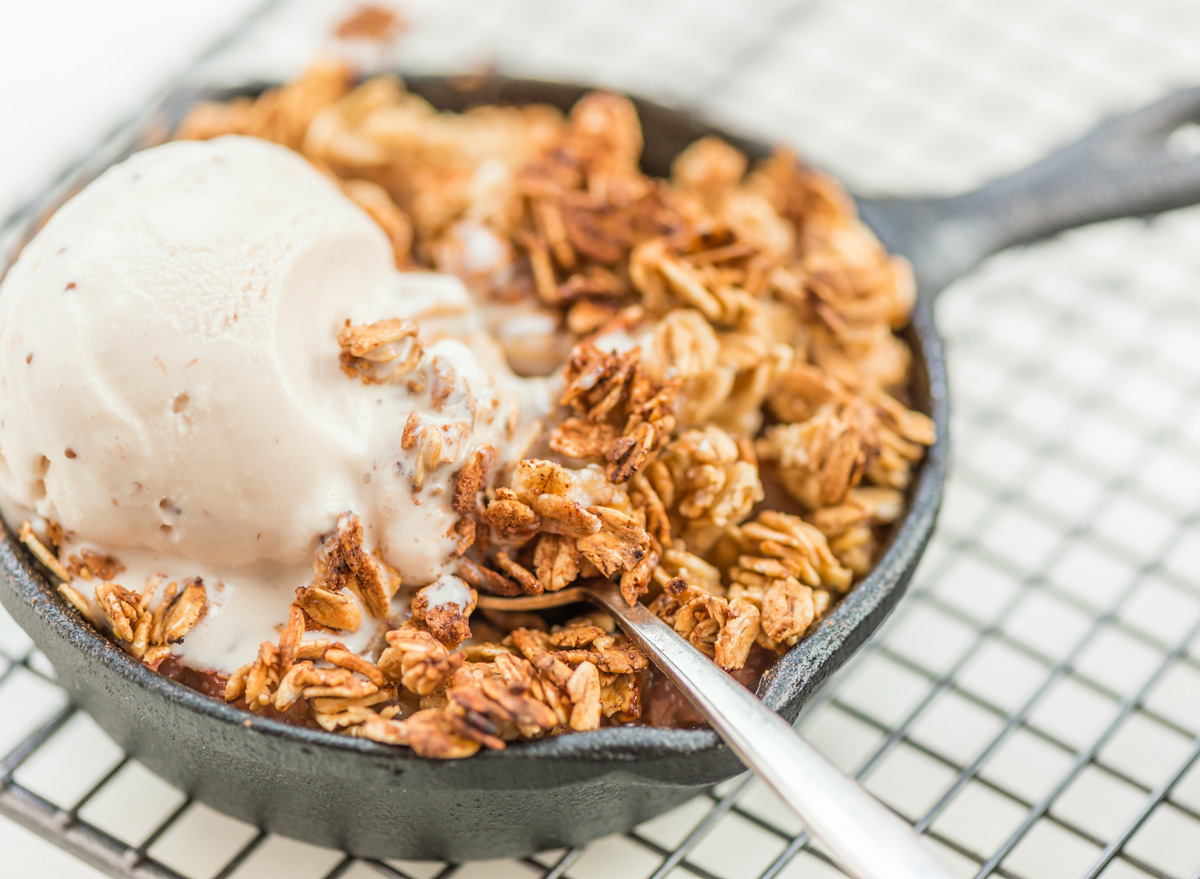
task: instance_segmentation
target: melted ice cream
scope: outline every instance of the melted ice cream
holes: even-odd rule
[[[462,282],[436,274],[395,272],[387,237],[339,189],[295,153],[252,138],[226,137],[206,142],[177,142],[147,150],[112,168],[57,212],[24,251],[0,289],[0,491],[10,525],[35,514],[60,523],[78,544],[110,551],[128,567],[117,581],[138,592],[149,574],[205,578],[210,610],[176,650],[189,665],[228,672],[252,658],[261,640],[276,640],[296,588],[311,582],[314,554],[342,511],[356,511],[366,527],[366,543],[401,573],[406,587],[441,582],[454,550],[453,477],[479,444],[495,448],[498,470],[521,457],[551,404],[546,382],[514,377]],[[417,320],[424,354],[405,383],[367,385],[340,368],[337,330],[348,320],[357,326],[395,317]],[[404,437],[406,426],[438,442],[436,461]],[[373,635],[364,618],[359,648]]]

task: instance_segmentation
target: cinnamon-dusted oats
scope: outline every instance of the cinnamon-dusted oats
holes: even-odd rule
[[[534,563],[537,576],[545,591],[559,591],[574,582],[580,573],[583,556],[573,539],[568,536],[544,532],[538,539],[534,557]]]
[[[483,514],[501,541],[523,546],[536,535],[538,540],[527,566],[518,563],[507,550],[497,551],[495,558],[501,580],[490,579],[472,562],[464,575],[478,587],[499,594],[534,594],[543,590],[558,591],[579,577],[585,559],[609,575],[634,569],[650,549],[650,539],[636,519],[621,509],[631,509],[626,491],[606,481],[596,470],[569,470],[550,461],[528,460],[520,462],[512,481],[513,489],[500,488]]]
[[[331,647],[324,652],[323,660],[335,666],[361,675],[377,687],[383,687],[386,682],[384,675],[377,667],[368,660],[360,655],[340,647]],[[358,698],[356,697],[342,697],[346,698]]]
[[[475,589],[489,594],[510,597],[523,594],[522,585],[505,574],[478,563],[466,555],[458,560],[457,569],[458,575]]]
[[[462,733],[463,724],[442,709],[426,709],[418,712],[400,723],[404,726],[408,745],[421,756],[445,759],[460,758],[472,755],[480,749],[482,743],[477,739]]]
[[[163,621],[162,642],[168,644],[179,643],[201,618],[207,609],[207,595],[203,582],[198,578],[193,578],[178,595],[171,600],[167,607]]]
[[[409,745],[408,729],[404,722],[384,717],[380,714],[372,714],[368,713],[361,724],[348,730],[349,735],[370,739],[384,744],[399,745],[405,746]]]
[[[474,449],[455,478],[455,483],[452,506],[455,511],[463,515],[475,514],[479,506],[479,497],[488,484],[495,457],[495,450],[491,445],[482,444]]]
[[[303,691],[306,698],[325,697],[335,697],[352,699],[370,695],[377,691],[377,686],[370,681],[356,676],[350,669],[336,668],[317,668],[309,679],[309,683]]]
[[[878,553],[879,541],[876,532],[879,526],[890,525],[899,519],[904,509],[904,494],[897,489],[868,486],[861,486],[850,491],[843,503],[817,510],[810,517],[811,522],[826,535],[831,549],[840,562],[860,577],[868,573]]]
[[[852,580],[851,572],[844,568],[833,555],[823,534],[814,526],[795,515],[765,510],[753,520],[729,531],[717,552],[727,559],[736,552],[736,562],[729,567],[728,573],[733,583],[751,589],[763,583],[765,578],[794,577],[813,587],[822,586],[841,592],[848,590]]]
[[[601,526],[596,533],[576,539],[576,546],[581,554],[589,561],[606,577],[611,578],[623,572],[632,571],[650,549],[650,537],[632,516],[607,507],[597,506],[588,511],[599,518]]]
[[[630,273],[632,282],[642,294],[648,311],[652,314],[663,314],[677,307],[695,308],[715,327],[734,328],[749,316],[754,307],[753,298],[716,260],[693,258],[695,247],[704,250],[726,249],[734,240],[730,229],[689,237],[683,243],[659,237],[639,246],[630,257]],[[733,251],[734,258],[746,257],[747,252]]]
[[[165,641],[165,625],[167,612],[173,600],[178,593],[178,582],[170,581],[163,588],[163,594],[156,607],[151,614],[151,640],[158,645]],[[147,605],[161,584],[161,577],[155,576],[148,581],[140,598],[139,609]]]
[[[671,176],[673,184],[683,191],[697,195],[708,201],[713,201],[725,195],[740,184],[746,174],[749,164],[744,154],[718,137],[709,136],[697,140],[677,156],[672,163]]]
[[[460,718],[460,730],[491,748],[504,748],[504,742],[519,738],[536,738],[553,729],[558,723],[557,715],[545,704],[532,696],[532,667],[527,666],[514,674],[510,666],[507,676],[497,669],[495,674],[448,689],[449,714]]]
[[[619,588],[623,598],[631,605],[635,603],[648,592],[661,559],[661,543],[655,538],[648,535],[648,547],[642,556],[633,567],[626,570],[620,574]]]
[[[413,320],[388,319],[364,326],[352,326],[348,319],[337,336],[341,351],[341,364],[347,375],[358,378],[366,384],[382,384],[396,381],[413,370],[421,359],[424,351],[418,337],[419,328]]]
[[[240,98],[225,102],[202,102],[192,109],[174,134],[177,139],[205,139],[231,133],[249,135],[276,142],[298,150],[306,139],[311,125],[323,109],[330,106],[347,92],[351,85],[352,73],[347,66],[336,60],[331,59],[316,63],[294,82],[266,91],[256,99]]]
[[[132,641],[134,637],[134,630],[139,614],[138,606],[141,598],[136,594],[113,582],[103,582],[96,587],[95,594],[97,602],[115,637],[124,641]]]
[[[285,710],[298,700],[308,686],[316,684],[324,679],[325,669],[318,670],[311,661],[303,661],[292,666],[279,683],[274,696],[274,705],[279,710]]]
[[[354,698],[338,697],[314,697],[309,701],[313,711],[321,714],[334,715],[357,709],[373,708],[395,699],[395,691],[380,684],[381,689],[369,695]],[[382,707],[381,711],[388,709]]]
[[[544,529],[550,532],[575,537],[589,536],[600,530],[602,523],[589,509],[597,504],[624,504],[624,497],[620,490],[612,487],[595,473],[584,470],[572,471],[552,461],[529,459],[519,463],[512,479],[512,496],[525,505],[544,522]]]
[[[840,504],[851,490],[861,482],[868,460],[868,448],[864,446],[866,438],[853,420],[844,419],[834,412],[825,410],[805,422],[770,426],[759,443],[758,450],[763,459],[777,464],[780,478],[790,494],[809,511]]]
[[[384,650],[377,664],[381,672],[390,680],[400,684],[417,695],[426,696],[435,691],[450,678],[463,662],[463,654],[451,652],[430,633],[411,624],[407,624],[387,633],[388,648]]]
[[[310,710],[310,717],[320,726],[327,731],[334,732],[362,723],[375,713],[366,708],[350,704],[327,711]],[[350,700],[334,700],[338,701],[352,701]]]
[[[674,404],[681,382],[675,378],[656,383],[650,379],[642,363],[640,347],[621,354],[604,351],[586,341],[574,347],[564,369],[564,389],[559,402],[576,413],[551,432],[550,447],[561,454],[574,458],[604,457],[609,463],[608,478],[615,484],[624,483],[643,467],[667,440],[675,426]]]
[[[226,702],[233,702],[239,699],[245,694],[250,672],[254,664],[249,664],[241,667],[228,676],[223,695]]]
[[[90,580],[93,576],[103,580],[110,581],[114,579],[125,570],[124,565],[117,559],[111,555],[98,552],[87,547],[80,549],[79,558],[82,563],[77,571],[72,564],[72,573]]]
[[[731,621],[729,602],[722,597],[714,595],[701,588],[689,585],[683,577],[675,577],[666,583],[662,593],[651,603],[651,608],[691,644],[715,660],[718,642],[722,641],[722,631]],[[739,661],[734,649],[747,623],[747,616],[739,611],[738,617],[734,618],[735,632],[723,638],[722,658],[732,662]],[[741,667],[732,664],[729,668]],[[740,659],[744,662],[744,654]]]
[[[513,490],[508,488],[498,488],[494,499],[483,512],[483,519],[504,539],[515,542],[523,542],[538,532],[542,526],[542,521],[530,505],[521,500]]]
[[[723,595],[726,589],[724,584],[721,570],[716,566],[676,544],[663,552],[660,568],[656,572],[656,578],[663,587],[670,579],[681,577],[690,585],[697,586],[712,594]]]
[[[314,567],[317,577],[315,584],[331,593],[345,587],[356,594],[370,613],[377,618],[384,619],[388,616],[391,599],[399,586],[399,577],[388,570],[363,547],[363,528],[360,517],[347,511],[339,516],[336,533],[328,539],[319,551]]]
[[[381,5],[364,4],[353,11],[339,22],[334,32],[339,39],[364,39],[382,42],[392,39],[405,30],[407,24],[391,9]]]
[[[72,580],[72,576],[59,559],[58,554],[45,546],[35,533],[29,520],[24,520],[20,527],[18,536],[20,540],[43,566],[62,582],[68,583]]]
[[[775,643],[793,642],[808,629],[817,616],[813,589],[792,577],[783,577],[771,580],[761,596],[762,627],[765,634]]]
[[[278,643],[280,668],[285,673],[290,669],[294,662],[298,659],[301,648],[301,640],[307,628],[307,619],[302,609],[294,601],[289,609],[288,621],[283,628]]]
[[[592,644],[595,639],[606,634],[604,629],[594,624],[587,618],[582,618],[569,621],[564,627],[550,634],[548,642],[559,648],[582,648]]]
[[[643,468],[666,442],[674,429],[676,423],[673,415],[674,401],[679,389],[679,380],[671,380],[661,386],[655,394],[643,403],[631,415],[626,424],[625,431],[611,446],[605,456],[609,464],[608,471],[609,479],[618,484],[626,482]]]
[[[245,701],[252,711],[269,705],[283,675],[286,671],[280,668],[278,646],[269,642],[261,642],[257,657],[251,665],[246,681]]]
[[[458,578],[451,578],[461,583],[461,588],[468,597],[464,605],[454,601],[431,602],[430,597],[439,586],[436,585],[419,590],[413,598],[411,604],[413,618],[424,624],[439,642],[451,649],[457,646],[470,636],[469,617],[475,609],[477,593]]]
[[[590,646],[591,651],[596,654],[595,664],[603,672],[615,675],[633,674],[647,668],[649,661],[645,653],[623,635],[602,634],[596,637]]]
[[[740,524],[764,495],[757,464],[748,441],[739,442],[716,426],[700,430],[689,430],[671,442],[647,472],[647,476],[666,509],[673,515],[673,533],[679,535],[686,545],[701,553],[706,552],[729,526]]]
[[[634,723],[642,717],[642,687],[637,676],[631,675],[616,675],[609,681],[601,684],[601,709],[604,716],[618,723]]]
[[[495,555],[495,564],[515,582],[520,586],[521,594],[530,595],[540,594],[543,590],[541,582],[528,570],[513,560],[506,551],[500,550]]]
[[[743,598],[734,598],[728,601],[726,620],[713,645],[715,663],[728,670],[742,668],[755,641],[760,632],[763,616],[759,609],[753,602]]]
[[[601,715],[601,688],[599,671],[590,661],[584,661],[579,664],[571,675],[566,684],[567,693],[572,703],[569,724],[572,730],[580,731],[599,728]]]
[[[58,593],[64,597],[72,607],[73,607],[83,616],[88,619],[93,619],[93,612],[87,599],[77,590],[65,582],[60,582],[57,586]]]
[[[296,603],[312,621],[327,629],[352,632],[357,631],[362,622],[362,613],[359,604],[348,591],[341,589],[337,591],[327,589],[315,584],[297,590]]]

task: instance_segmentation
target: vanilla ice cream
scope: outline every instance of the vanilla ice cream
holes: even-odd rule
[[[448,569],[455,546],[452,477],[480,444],[494,448],[498,470],[522,456],[551,400],[544,381],[515,378],[461,283],[445,275],[396,272],[388,239],[372,220],[308,163],[287,149],[251,138],[225,137],[206,142],[175,142],[148,150],[109,170],[59,210],[23,252],[0,288],[0,492],[10,525],[34,514],[61,524],[74,543],[113,552],[130,570],[123,578],[135,592],[148,572],[179,578],[201,575],[210,584],[208,613],[176,651],[194,666],[227,672],[249,660],[260,641],[276,639],[296,587],[311,581],[314,553],[343,511],[358,512],[366,528],[366,543],[401,573],[406,587],[436,583]],[[407,383],[367,384],[345,373],[339,363],[338,328],[392,318],[416,320],[424,352]],[[410,439],[413,429],[438,435],[436,462]]]

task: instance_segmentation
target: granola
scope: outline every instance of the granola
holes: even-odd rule
[[[21,541],[57,580],[56,591],[79,613],[94,624],[107,630],[117,643],[132,655],[153,667],[171,654],[171,645],[179,643],[206,614],[208,603],[206,587],[200,578],[194,578],[180,587],[176,581],[163,584],[160,578],[149,578],[140,594],[112,581],[124,568],[116,558],[88,550],[80,554],[88,561],[81,565],[74,559],[70,569],[61,562],[58,552],[38,537],[29,519],[22,521],[18,534]],[[86,579],[100,578],[101,574],[110,575],[94,587],[92,601],[71,584],[76,576]],[[61,530],[49,522],[48,534],[61,536]]]
[[[562,337],[557,413],[545,427],[538,453],[505,470],[490,444],[468,450],[447,486],[457,550],[448,580],[410,586],[368,547],[360,516],[346,510],[315,556],[312,583],[297,589],[286,625],[225,683],[226,700],[438,758],[455,758],[559,733],[641,721],[646,715],[648,658],[600,612],[555,626],[529,615],[474,614],[477,592],[509,596],[552,592],[599,577],[617,581],[629,603],[641,602],[727,671],[751,668],[752,650],[784,651],[805,637],[873,565],[905,506],[904,492],[936,434],[931,420],[907,405],[911,355],[896,331],[905,325],[916,295],[911,268],[880,245],[839,186],[783,150],[754,168],[740,151],[716,138],[703,138],[676,157],[669,180],[641,172],[642,134],[634,106],[617,94],[589,93],[566,116],[548,107],[478,107],[459,114],[440,113],[388,75],[356,84],[348,68],[326,61],[285,86],[248,98],[196,106],[176,134],[185,139],[239,132],[285,144],[331,175],[389,237],[397,266],[455,274],[488,307],[534,306],[554,320]],[[148,664],[162,660],[207,611],[205,582],[122,585],[120,560],[92,551],[64,559],[25,522],[20,538],[57,579],[63,598]],[[422,327],[409,319],[343,326],[335,339],[348,380],[409,387],[423,354]],[[414,490],[442,463],[446,429],[412,420],[404,428],[404,449],[417,449]],[[357,653],[338,641],[370,625],[381,632],[374,649]],[[364,10],[346,33],[372,32],[386,23]],[[71,585],[76,578],[99,579],[94,602]]]

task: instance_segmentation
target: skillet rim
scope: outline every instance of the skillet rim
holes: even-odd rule
[[[160,698],[177,710],[194,711],[221,724],[253,731],[301,747],[317,747],[395,761],[417,761],[449,782],[455,776],[470,785],[471,765],[481,762],[532,760],[622,764],[694,756],[724,747],[712,729],[687,730],[645,726],[625,726],[559,735],[531,742],[513,742],[501,751],[485,750],[465,760],[435,760],[419,757],[408,749],[257,716],[163,676],[138,662],[65,604],[6,524],[0,544],[0,565],[21,600],[33,602],[54,632],[75,648],[138,686],[150,698]],[[933,531],[947,474],[949,449],[948,394],[942,342],[933,320],[932,291],[921,290],[904,335],[913,350],[918,379],[925,378],[923,407],[935,422],[939,438],[926,454],[910,492],[906,512],[873,570],[841,601],[819,629],[779,658],[762,676],[756,692],[767,706],[792,721],[814,691],[868,640],[899,601]],[[440,109],[457,109],[479,103],[524,104],[543,102],[566,108],[583,94],[602,87],[574,83],[498,76],[425,75],[404,78],[409,90],[426,97]],[[769,144],[719,128],[694,112],[672,108],[620,91],[634,102],[645,130],[649,118],[677,139],[717,134],[758,160],[770,153]],[[181,94],[165,106],[169,121],[176,122],[197,99],[253,94],[268,84],[252,84],[224,90]]]

